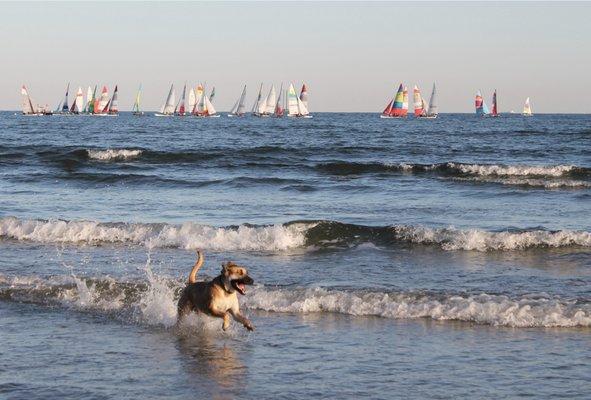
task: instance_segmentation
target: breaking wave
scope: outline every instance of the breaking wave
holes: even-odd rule
[[[87,152],[89,158],[92,159],[104,161],[122,160],[126,160],[136,158],[142,154],[142,150],[136,149],[114,149],[98,150],[88,149]]]
[[[374,316],[397,319],[413,319],[426,318],[436,320],[462,321],[495,326],[524,327],[591,327],[591,303],[582,300],[553,298],[542,295],[530,295],[513,298],[507,296],[482,293],[473,295],[414,291],[409,292],[331,289],[319,288],[278,288],[258,285],[241,298],[243,309],[296,313],[337,313],[358,316]],[[176,302],[184,285],[183,281],[154,275],[148,267],[146,280],[121,281],[111,278],[86,278],[69,275],[55,276],[43,279],[32,276],[7,277],[0,275],[0,300],[24,302],[49,306],[58,306],[103,314],[130,322],[172,327],[177,320]],[[213,324],[219,329],[219,321],[213,320]]]
[[[157,248],[207,249],[222,251],[236,251],[240,250],[273,252],[301,248],[348,248],[366,243],[384,247],[416,244],[437,246],[444,250],[499,251],[521,250],[533,248],[591,247],[591,232],[574,230],[516,229],[501,231],[489,231],[478,229],[435,228],[423,226],[394,225],[390,226],[368,226],[342,223],[333,221],[295,221],[284,224],[266,225],[246,225],[219,227],[191,222],[181,224],[108,222],[20,219],[13,217],[0,218],[0,238],[10,240],[89,245],[114,244],[129,244]]]

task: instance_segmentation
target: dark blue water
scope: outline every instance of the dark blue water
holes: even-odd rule
[[[131,398],[159,396],[173,398],[391,398],[393,392],[402,397],[445,398],[586,397],[591,389],[588,379],[591,355],[591,115],[504,115],[500,118],[477,118],[471,115],[442,115],[437,120],[382,120],[371,114],[315,114],[313,119],[223,118],[210,119],[138,117],[24,117],[0,113],[0,351],[0,398]],[[207,260],[200,277],[214,278],[223,261],[232,260],[246,265],[257,283],[239,300],[257,329],[249,334],[237,324],[224,334],[219,320],[193,316],[176,328],[176,302],[198,249],[204,249]]]

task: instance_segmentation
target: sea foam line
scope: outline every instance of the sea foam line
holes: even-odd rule
[[[135,158],[140,156],[143,151],[138,149],[111,149],[101,150],[87,149],[87,153],[89,158],[103,161],[126,160]]]
[[[243,225],[233,228],[217,227],[190,222],[186,222],[180,225],[166,224],[122,223],[102,223],[90,221],[37,220],[7,217],[0,219],[0,237],[11,239],[50,243],[65,243],[95,245],[106,243],[128,243],[145,246],[149,248],[168,247],[189,249],[273,251],[280,251],[303,246],[305,239],[304,233],[306,226],[292,224],[288,226],[274,225],[258,227]]]

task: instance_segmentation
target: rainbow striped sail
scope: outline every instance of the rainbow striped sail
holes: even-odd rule
[[[480,116],[484,116],[489,114],[489,111],[482,97],[480,90],[476,93],[475,104],[476,114]]]
[[[408,94],[406,90],[406,108],[405,105],[405,89],[401,83],[394,98],[387,106],[382,113],[382,117],[398,118],[406,116],[408,111]]]

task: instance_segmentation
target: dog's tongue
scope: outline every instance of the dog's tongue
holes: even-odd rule
[[[238,283],[237,286],[244,294],[246,291],[245,285],[242,283]]]

